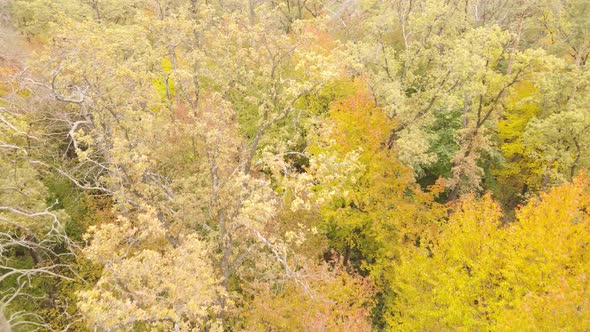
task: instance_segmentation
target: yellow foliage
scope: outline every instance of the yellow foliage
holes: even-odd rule
[[[570,329],[590,325],[589,299],[590,242],[590,187],[587,178],[579,177],[571,184],[556,188],[529,203],[517,212],[517,221],[506,226],[500,222],[501,214],[498,206],[489,195],[477,200],[470,196],[460,203],[448,222],[440,227],[440,233],[433,248],[410,248],[403,253],[396,280],[397,297],[394,310],[387,317],[391,326],[401,326],[403,330],[446,330],[450,329],[511,331],[544,329],[551,330]]]
[[[528,190],[536,190],[540,189],[542,183],[541,178],[546,169],[543,164],[537,160],[530,158],[531,150],[527,148],[523,142],[523,135],[529,122],[539,114],[540,110],[533,98],[538,92],[532,82],[524,81],[515,86],[513,93],[507,98],[506,107],[506,111],[503,118],[498,121],[498,137],[501,143],[500,148],[502,154],[506,161],[500,168],[494,170],[493,173],[498,176],[502,196],[513,196],[523,193]],[[500,197],[505,201],[509,200],[512,197]]]

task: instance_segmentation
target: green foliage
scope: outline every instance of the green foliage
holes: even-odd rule
[[[455,133],[461,126],[460,115],[460,111],[456,110],[440,111],[435,115],[436,119],[428,130],[436,134],[431,140],[430,153],[436,155],[436,162],[423,169],[419,178],[419,183],[425,187],[434,184],[440,176],[447,178],[451,176],[452,159],[459,149],[459,145],[455,138]]]

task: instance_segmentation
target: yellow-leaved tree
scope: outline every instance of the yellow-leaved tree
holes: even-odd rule
[[[320,227],[329,240],[329,245],[343,255],[343,263],[350,270],[355,270],[370,276],[378,288],[379,306],[388,306],[395,295],[391,288],[401,247],[412,246],[416,243],[427,242],[433,225],[444,213],[442,206],[435,202],[435,193],[424,192],[415,181],[411,169],[401,164],[398,160],[395,151],[386,148],[385,143],[391,129],[395,124],[359,87],[359,92],[353,96],[334,103],[330,109],[324,125],[318,132],[317,145],[311,147],[310,152],[325,159],[320,168],[308,170],[317,178],[315,190],[323,192],[322,222]],[[347,169],[344,181],[320,175],[324,173],[335,174]],[[377,311],[374,320],[381,325],[381,312]],[[334,168],[329,173],[325,169],[328,165]]]
[[[578,176],[573,183],[558,187],[533,200],[517,211],[515,223],[502,225],[500,208],[489,195],[479,199],[468,197],[461,201],[447,223],[441,225],[440,232],[431,248],[418,247],[410,248],[403,253],[396,280],[397,299],[394,311],[387,314],[388,323],[395,329],[412,330],[444,330],[454,328],[463,328],[469,330],[536,330],[540,328],[552,330],[589,326],[590,316],[587,308],[590,303],[589,273],[590,265],[590,186],[587,178]]]

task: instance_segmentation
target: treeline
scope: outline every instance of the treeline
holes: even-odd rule
[[[582,331],[590,326],[590,183],[585,171],[590,166],[590,3],[585,0],[110,0],[13,0],[0,3],[0,329],[19,331],[324,331],[555,330]]]

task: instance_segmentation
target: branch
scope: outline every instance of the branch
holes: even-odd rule
[[[30,161],[31,164],[36,164],[41,165],[45,167],[54,169],[55,170],[60,174],[68,179],[78,187],[85,190],[95,190],[99,191],[104,192],[110,195],[114,194],[114,192],[108,189],[103,187],[93,186],[89,186],[81,184],[80,182],[70,175],[64,171],[54,166],[49,165],[43,162],[36,160]]]
[[[316,84],[310,88],[306,89],[299,93],[296,97],[292,99],[288,106],[283,109],[280,115],[268,121],[260,126],[252,142],[249,147],[247,156],[245,161],[243,165],[243,172],[247,175],[250,171],[251,165],[254,155],[259,144],[260,140],[265,132],[274,124],[288,117],[288,116],[295,108],[295,104],[304,96],[314,90],[318,86]]]
[[[65,264],[55,264],[50,266],[38,268],[28,269],[19,269],[6,266],[0,266],[0,270],[5,270],[10,271],[0,275],[0,282],[1,282],[10,276],[15,275],[19,275],[18,279],[26,276],[27,277],[37,274],[46,274],[51,276],[65,279],[70,281],[74,281],[74,279],[52,271],[51,270],[63,267],[70,269],[70,266]]]

